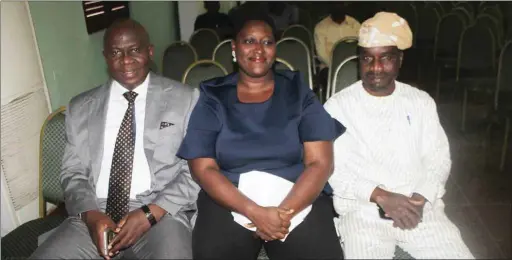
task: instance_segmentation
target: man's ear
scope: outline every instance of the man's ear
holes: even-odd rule
[[[148,47],[148,50],[150,58],[152,58],[154,54],[154,45],[150,44]]]

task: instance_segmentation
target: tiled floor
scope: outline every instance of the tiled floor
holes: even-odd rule
[[[451,175],[446,186],[447,192],[444,198],[446,205],[446,212],[449,218],[460,228],[463,238],[476,258],[483,259],[508,259],[512,258],[511,247],[511,227],[512,218],[511,214],[512,176],[512,148],[508,159],[506,169],[502,172],[498,172],[498,163],[500,152],[500,146],[503,142],[499,131],[493,134],[494,140],[486,156],[482,143],[485,137],[485,128],[480,127],[479,123],[485,114],[485,107],[471,107],[469,115],[471,114],[466,133],[462,134],[459,130],[460,122],[460,104],[456,102],[442,102],[438,107],[443,125],[449,137],[451,148],[453,165]]]

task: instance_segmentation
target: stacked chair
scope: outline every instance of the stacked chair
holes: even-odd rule
[[[328,99],[338,92],[351,85],[359,80],[358,75],[358,56],[354,55],[348,57],[336,66],[333,73],[332,83],[328,86],[326,95],[326,99]]]
[[[356,55],[357,55],[358,37],[345,37],[334,44],[330,55],[331,65],[329,68],[328,75],[327,92],[325,96],[325,100],[326,100],[340,90],[342,90],[332,86],[333,82],[336,77],[336,74],[347,59]],[[349,78],[353,80],[354,75],[350,75]],[[338,82],[345,80],[340,78],[339,78]],[[355,76],[357,79],[357,74]],[[357,73],[357,69],[355,72]]]
[[[436,36],[434,43],[433,55],[434,63],[437,68],[436,93],[435,98],[438,102],[440,98],[442,76],[448,71],[450,72],[451,79],[454,79],[454,73],[456,66],[460,38],[464,29],[466,28],[466,23],[458,14],[452,13],[443,16],[437,25]]]
[[[466,125],[466,116],[468,101],[468,94],[474,93],[480,96],[485,95],[489,96],[493,94],[496,80],[495,44],[493,35],[491,29],[474,24],[463,31],[459,44],[457,61],[456,66],[456,82],[455,86],[462,88],[463,93],[462,104],[461,131],[465,131]]]
[[[209,29],[202,28],[195,31],[190,37],[189,42],[195,49],[200,60],[206,59],[210,59],[214,50],[219,43],[220,39],[216,31]]]
[[[285,37],[277,42],[277,57],[286,61],[289,63],[303,75],[303,82],[306,82],[313,90],[313,73],[311,57],[309,49],[306,44],[302,41],[296,38],[290,37]]]
[[[500,54],[497,77],[494,95],[494,100],[492,108],[487,119],[488,124],[486,138],[484,144],[487,155],[488,153],[491,136],[491,131],[493,126],[502,126],[504,127],[501,152],[499,165],[499,169],[502,173],[505,168],[506,157],[510,143],[510,138],[512,115],[512,73],[510,73],[512,70],[512,41],[508,41],[504,46]]]
[[[232,54],[231,42],[232,40],[230,38],[219,43],[213,51],[212,60],[217,62],[223,66],[226,70],[229,73],[233,73],[235,69]]]
[[[181,81],[184,84],[195,88],[199,87],[200,83],[209,79],[223,76],[228,75],[227,70],[219,63],[215,61],[209,60],[202,60],[195,62],[189,66],[185,72]]]
[[[190,65],[198,60],[198,56],[194,47],[188,43],[183,41],[179,41],[173,43],[165,50],[163,58],[162,71],[163,76],[180,82],[186,70]]]

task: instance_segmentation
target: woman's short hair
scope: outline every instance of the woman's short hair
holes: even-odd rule
[[[244,4],[234,11],[231,17],[232,23],[234,28],[234,32],[233,37],[236,38],[240,32],[248,22],[253,21],[263,21],[271,27],[274,37],[276,37],[276,27],[273,18],[269,16],[263,7],[254,4],[250,4],[246,5]]]

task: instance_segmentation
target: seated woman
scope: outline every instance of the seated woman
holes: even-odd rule
[[[295,72],[276,72],[272,70],[276,55],[275,29],[272,19],[263,13],[243,13],[235,21],[235,38],[232,44],[233,53],[239,68],[239,72],[204,82],[200,86],[200,97],[190,117],[187,133],[178,152],[178,156],[188,160],[193,176],[202,188],[197,202],[198,214],[193,234],[193,259],[255,259],[263,244],[270,259],[343,259],[343,254],[333,221],[334,213],[330,186],[326,183],[333,170],[333,141],[345,130],[343,126],[329,116],[307,84],[302,82],[300,74]],[[290,192],[278,207],[261,207],[240,192],[237,187],[240,175],[254,170],[270,173],[294,183]],[[288,234],[289,220],[311,204],[312,209],[303,222]],[[234,221],[231,210],[248,218],[256,228],[255,232],[248,230]],[[280,241],[287,234],[286,240]]]

